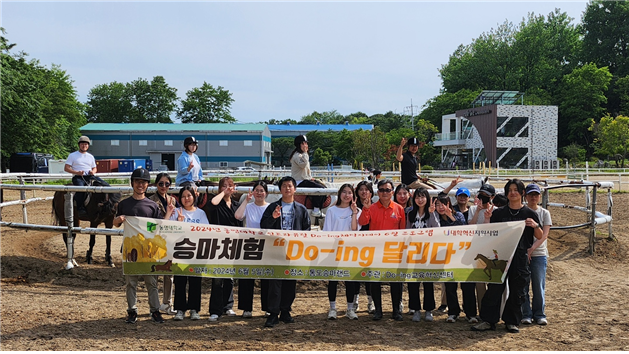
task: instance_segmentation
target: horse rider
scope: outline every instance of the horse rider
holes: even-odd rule
[[[72,178],[73,185],[78,186],[89,186],[93,179],[101,183],[104,183],[100,178],[95,176],[97,169],[95,159],[93,155],[87,152],[91,143],[89,137],[85,136],[81,136],[78,141],[79,150],[74,152],[69,155],[64,167],[64,171],[74,175]],[[87,215],[87,211],[84,204],[86,196],[86,192],[77,192],[75,195],[75,199],[79,218],[86,217]]]
[[[415,155],[419,148],[419,143],[417,138],[414,137],[407,140],[406,138],[402,138],[401,143],[396,154],[396,158],[401,164],[401,182],[407,185],[409,189],[414,189],[422,187],[428,189],[432,189],[431,187],[421,182],[417,174],[418,166],[418,159]],[[402,151],[404,146],[407,146],[407,150],[403,153]]]
[[[180,186],[184,183],[192,183],[196,190],[196,182],[203,180],[201,164],[199,157],[195,153],[198,148],[198,142],[195,137],[191,136],[184,139],[184,150],[177,161],[177,169],[176,186]]]

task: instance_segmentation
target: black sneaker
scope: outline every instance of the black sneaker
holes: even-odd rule
[[[393,312],[392,315],[392,319],[394,319],[396,321],[403,321],[403,317],[401,313],[402,312]]]
[[[295,321],[294,318],[288,312],[284,312],[280,315],[279,320],[287,324],[296,322]]]
[[[279,324],[278,314],[270,314],[267,318],[265,322],[264,327],[268,327],[271,328],[278,324]]]
[[[447,305],[442,305],[436,310],[439,312],[446,313],[447,311]]]
[[[137,319],[137,312],[134,310],[128,310],[128,316],[126,320],[124,321],[127,323],[133,324],[136,323]]]
[[[164,323],[165,321],[162,316],[160,312],[158,311],[154,311],[156,312],[152,312],[151,315],[152,320],[157,323]]]
[[[372,320],[376,321],[381,320],[383,316],[382,311],[377,310],[376,309],[372,318]]]

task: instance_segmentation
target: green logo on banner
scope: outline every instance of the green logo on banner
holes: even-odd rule
[[[150,233],[154,233],[156,229],[157,224],[156,223],[148,222],[147,223],[147,231],[152,232]]]

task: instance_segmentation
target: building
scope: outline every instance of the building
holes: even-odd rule
[[[516,91],[483,91],[472,103],[472,108],[457,111],[453,114],[442,116],[442,132],[435,137],[434,146],[442,147],[442,167],[447,168],[458,168],[471,169],[473,162],[477,167],[481,161],[493,167],[535,169],[557,169],[559,165],[557,157],[558,113],[558,106],[539,106],[516,104],[523,94]]]
[[[239,124],[217,123],[195,124],[155,123],[90,123],[80,128],[81,133],[90,137],[92,141],[90,152],[98,159],[149,159],[153,161],[153,170],[176,170],[176,161],[184,149],[183,140],[189,136],[193,136],[199,141],[197,153],[201,161],[202,169],[235,167],[244,166],[246,161],[254,163],[267,165],[271,163],[271,134],[266,124]]]

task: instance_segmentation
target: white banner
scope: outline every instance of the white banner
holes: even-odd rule
[[[191,223],[138,217],[127,217],[124,224],[123,269],[125,274],[168,274],[210,277],[374,281],[427,281],[486,282],[499,283],[503,280],[525,226],[524,221],[423,229],[343,232],[264,230]]]

